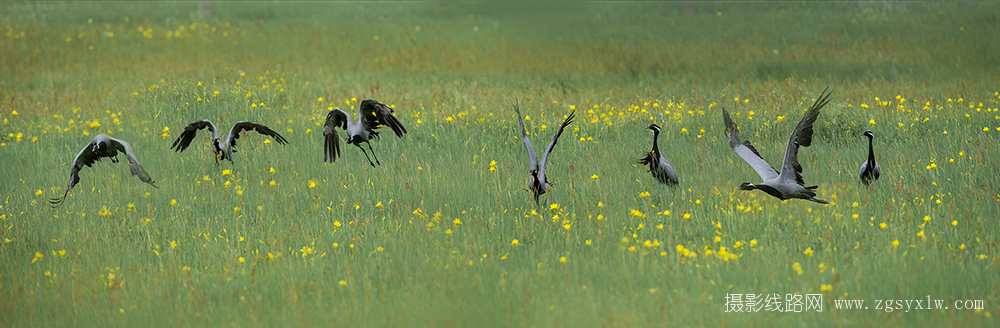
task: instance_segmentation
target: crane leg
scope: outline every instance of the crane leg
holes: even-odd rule
[[[376,165],[374,163],[373,164],[367,153],[364,149],[364,148],[359,145],[361,144],[354,144],[365,154],[366,158],[367,160],[368,158],[370,165],[372,165],[374,168]]]
[[[373,157],[375,157],[375,162],[380,165],[380,161],[379,163],[377,156],[372,148],[370,144],[370,142],[366,142],[367,146],[368,144],[369,149],[371,152]]]

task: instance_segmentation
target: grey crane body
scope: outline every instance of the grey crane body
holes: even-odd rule
[[[72,163],[70,174],[70,180],[67,189],[61,197],[49,199],[54,208],[61,205],[70,191],[80,181],[79,172],[84,167],[90,167],[102,158],[110,158],[113,164],[119,162],[117,158],[119,152],[124,153],[128,162],[130,174],[134,176],[138,176],[140,180],[158,188],[148,174],[141,166],[136,158],[132,148],[128,143],[122,140],[116,139],[104,134],[98,134],[77,154]]]
[[[866,131],[860,135],[868,137],[868,157],[861,165],[859,175],[861,182],[866,185],[869,185],[880,177],[880,167],[876,161],[873,149],[873,140],[874,136],[871,131]]]
[[[549,154],[553,151],[559,137],[563,132],[566,126],[572,123],[575,116],[575,111],[571,112],[566,118],[559,128],[543,154],[540,163],[528,136],[524,124],[522,116],[516,103],[514,108],[519,120],[521,131],[522,140],[526,148],[529,159],[529,170],[530,180],[528,189],[532,194],[537,206],[539,200],[539,196],[545,194],[551,186],[545,174],[546,166]]]
[[[796,198],[826,204],[825,200],[816,199],[814,190],[818,186],[805,186],[801,173],[803,169],[797,160],[797,154],[799,147],[807,147],[811,145],[813,131],[812,127],[822,108],[830,101],[830,95],[824,90],[813,105],[809,108],[792,133],[787,146],[780,173],[763,160],[758,152],[749,141],[740,141],[738,128],[729,115],[728,111],[723,109],[725,133],[731,148],[753,168],[764,182],[757,184],[746,182],[740,185],[737,189],[744,190],[751,190],[758,189],[782,200]]]
[[[359,107],[358,122],[354,121],[348,113],[336,108],[330,111],[327,116],[324,127],[324,161],[335,162],[336,158],[340,156],[340,150],[339,137],[336,131],[337,128],[344,129],[347,135],[345,142],[356,146],[364,153],[370,164],[374,167],[376,163],[380,164],[370,143],[371,138],[377,138],[380,133],[376,130],[383,126],[389,126],[396,136],[401,138],[407,131],[394,115],[393,109],[377,101],[369,99],[363,99]],[[361,147],[361,143],[366,143],[376,161],[373,163],[364,148]]]
[[[261,134],[273,137],[278,144],[287,144],[287,140],[281,135],[264,125],[258,123],[242,121],[237,122],[232,126],[226,139],[220,139],[216,126],[210,120],[201,120],[187,125],[182,133],[173,143],[171,148],[178,152],[181,152],[188,148],[195,137],[198,131],[207,127],[213,135],[212,144],[212,150],[216,157],[216,164],[218,165],[220,160],[228,160],[232,162],[232,153],[236,152],[235,148],[241,132],[246,131],[256,131]]]
[[[658,136],[661,129],[657,124],[652,124],[646,128],[654,131],[652,150],[647,155],[639,160],[639,163],[645,165],[649,165],[648,171],[660,182],[673,187],[677,185],[679,181],[675,170],[670,161],[663,157],[658,148]]]

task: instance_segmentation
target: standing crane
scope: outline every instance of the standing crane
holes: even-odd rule
[[[861,182],[866,185],[869,185],[880,177],[880,167],[876,161],[872,145],[874,136],[871,131],[866,131],[860,135],[868,137],[868,158],[861,164],[859,175]]]
[[[654,132],[652,150],[644,157],[639,160],[639,163],[645,165],[649,165],[649,172],[660,182],[673,187],[678,184],[678,178],[672,163],[662,156],[659,150],[657,142],[658,136],[661,130],[660,126],[656,124],[652,124],[646,127]]]

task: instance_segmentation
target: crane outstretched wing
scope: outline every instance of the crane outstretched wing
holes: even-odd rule
[[[826,93],[828,89],[825,89],[810,108],[806,112],[790,136],[779,176],[780,180],[789,180],[793,179],[797,183],[804,186],[804,182],[801,175],[802,169],[801,165],[797,162],[797,154],[799,147],[807,147],[811,145],[813,130],[813,124],[817,119],[821,109],[830,101],[831,94]]]
[[[198,131],[206,127],[212,132],[213,138],[218,138],[218,133],[214,124],[208,120],[201,120],[190,124],[185,127],[184,130],[172,144],[171,148],[178,152],[180,152],[188,148]]]
[[[138,161],[130,144],[122,140],[108,137],[113,145],[120,151],[125,153],[128,163],[130,172],[133,176],[137,176],[142,181],[151,185],[156,188],[158,188],[153,180],[150,176],[142,167]]]
[[[262,124],[251,122],[241,121],[235,123],[231,129],[225,143],[229,145],[231,148],[236,146],[236,141],[239,137],[241,131],[255,131],[261,134],[275,138],[275,141],[281,144],[287,144],[287,140],[275,131]]]
[[[778,177],[779,173],[764,160],[749,141],[740,141],[738,127],[731,119],[728,111],[723,108],[723,114],[725,129],[725,134],[729,142],[730,146],[734,151],[738,155],[754,169],[764,182]]]
[[[389,126],[398,138],[408,131],[404,127],[393,114],[393,109],[377,101],[369,99],[365,99],[361,101],[359,112],[360,116],[360,120],[363,125],[369,132],[384,126]]]
[[[84,166],[90,167],[99,159],[93,151],[93,141],[91,141],[78,153],[71,164],[71,167],[69,183],[64,193],[61,197],[49,199],[54,208],[61,205],[73,187],[80,181],[79,172]]]
[[[558,139],[568,125],[571,124],[575,116],[575,111],[572,111],[567,117],[561,125],[543,154],[541,161],[539,165],[539,171],[538,178],[540,182],[546,182],[545,175],[546,166],[548,157],[552,151],[553,151]]]
[[[529,159],[529,171],[538,170],[538,159],[534,149],[529,139],[525,128],[523,119],[516,102],[514,105],[514,109],[518,116],[519,121],[521,130],[522,139],[523,143],[526,148]]]

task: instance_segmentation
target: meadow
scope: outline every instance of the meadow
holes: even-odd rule
[[[996,326],[1000,308],[999,142],[1000,138],[1000,6],[990,2],[580,3],[415,3],[214,2],[211,16],[199,16],[194,2],[5,2],[0,3],[0,197],[0,326],[562,326]],[[774,165],[781,160],[788,137],[805,110],[827,86],[834,99],[820,114],[811,146],[798,152],[806,183],[816,185],[824,205],[735,190],[741,182],[760,182],[756,173],[730,149],[723,134],[721,107],[731,112],[742,133]],[[354,114],[365,97],[389,104],[409,131],[402,139],[385,132],[372,143],[382,165],[372,168],[357,147],[346,146],[336,163],[322,163],[322,124],[331,107]],[[105,160],[81,171],[81,180],[60,208],[50,208],[47,199],[63,195],[73,157],[98,132],[128,141],[159,189],[129,176],[126,165]],[[284,146],[254,132],[241,138],[233,162],[216,165],[205,132],[182,154],[168,149],[187,123],[209,118],[224,130],[240,119],[265,123],[289,140]],[[537,207],[527,190],[527,160],[513,108],[518,103],[535,148],[544,148],[566,114],[577,112],[551,157],[547,172],[553,187]],[[727,294],[822,294],[823,311],[727,313]],[[651,146],[650,122],[661,125],[660,148],[677,169],[681,185],[673,189],[658,183],[636,162]],[[864,130],[873,130],[882,177],[869,188],[860,184],[856,173],[868,151]],[[925,300],[928,296],[950,309],[876,311],[875,300]],[[835,300],[864,299],[869,310],[835,309]],[[983,309],[954,309],[960,300],[983,300]]]

